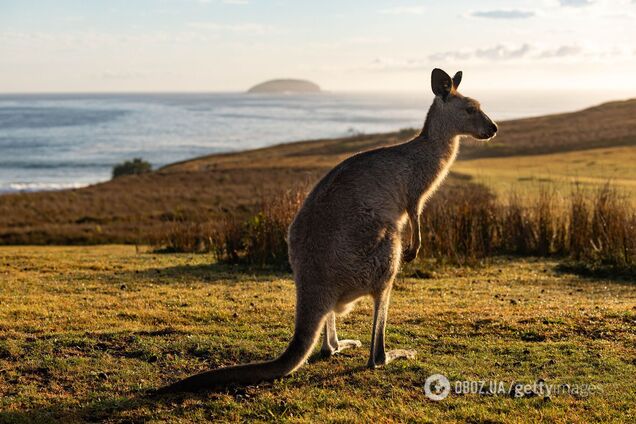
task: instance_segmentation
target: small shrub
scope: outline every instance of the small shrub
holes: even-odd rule
[[[421,217],[422,245],[419,256],[447,260],[458,263],[473,262],[482,257],[489,256],[496,245],[496,239],[498,235],[498,227],[496,220],[498,209],[495,196],[486,189],[479,186],[468,186],[455,189],[451,192],[442,192],[426,205]]]
[[[512,192],[509,197],[508,203],[503,209],[501,214],[502,230],[502,242],[499,248],[508,253],[523,255],[528,255],[533,253],[533,248],[536,242],[536,235],[533,226],[533,217],[529,208],[525,206],[519,194]]]
[[[589,249],[589,241],[591,238],[591,229],[589,224],[590,220],[590,208],[583,191],[576,185],[570,196],[570,207],[567,233],[569,237],[568,250],[569,255],[575,260],[581,260]]]
[[[214,250],[215,242],[214,237],[216,236],[213,224],[208,222],[186,222],[174,221],[164,228],[162,235],[157,239],[151,242],[157,246],[156,251],[166,253],[206,253]]]
[[[536,245],[535,247],[537,255],[542,256],[549,256],[560,250],[558,238],[563,233],[560,230],[562,223],[558,213],[555,209],[555,202],[554,193],[549,192],[547,189],[542,189],[539,194],[536,205],[534,206],[535,212],[536,231],[535,234]]]
[[[145,161],[140,158],[135,158],[131,161],[126,161],[113,167],[112,176],[113,179],[119,177],[127,175],[135,175],[147,173],[152,171],[152,166],[149,162]]]
[[[593,203],[590,207],[591,212],[585,227],[588,240],[582,247],[582,255],[586,262],[594,262],[619,268],[632,267],[636,264],[636,214],[628,199],[621,197],[617,191],[608,184],[597,191]]]
[[[234,263],[245,263],[262,267],[273,266],[280,268],[289,268],[287,243],[286,239],[288,229],[305,196],[306,191],[302,189],[294,189],[279,194],[270,198],[263,199],[260,212],[244,222],[240,222],[234,219],[227,219],[218,235],[216,248],[217,256],[224,261]]]

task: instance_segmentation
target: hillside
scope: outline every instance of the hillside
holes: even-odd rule
[[[50,192],[12,194],[0,196],[0,243],[91,243],[144,241],[147,236],[178,221],[197,221],[203,216],[207,219],[221,219],[230,212],[234,215],[247,216],[256,210],[264,197],[299,184],[311,185],[330,168],[353,153],[372,148],[406,141],[416,133],[413,129],[393,133],[366,135],[337,139],[314,140],[281,145],[238,153],[212,155],[174,164],[145,175],[125,177],[81,189]],[[631,149],[636,147],[636,99],[609,103],[578,112],[501,122],[499,136],[490,144],[465,143],[456,169],[477,158],[502,158],[517,155],[556,153],[601,147],[624,146]],[[451,178],[444,189],[451,189],[465,183],[465,179]],[[633,169],[633,163],[624,169]],[[595,178],[602,180],[602,173]],[[621,153],[620,157],[631,157]]]
[[[463,143],[459,160],[479,158],[546,154],[606,147],[623,146],[636,146],[636,99],[612,102],[574,112],[500,122],[498,136],[490,142],[467,141]],[[291,167],[308,164],[326,166],[332,166],[334,160],[355,152],[408,140],[416,134],[416,130],[404,130],[395,133],[362,135],[347,138],[306,141],[275,146],[238,153],[209,155],[168,166],[164,170],[200,170],[208,168],[260,167],[282,166]]]
[[[295,79],[278,79],[274,80],[270,80],[256,85],[250,88],[247,92],[250,93],[311,93],[320,92],[321,90],[319,86],[311,81]]]
[[[470,147],[465,146],[462,153],[462,158],[492,157],[520,155],[532,155],[597,148],[602,147],[636,145],[636,99],[612,102],[589,108],[581,111],[508,121],[502,123],[498,136],[485,147],[471,143]]]

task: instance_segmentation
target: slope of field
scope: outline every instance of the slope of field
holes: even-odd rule
[[[472,176],[474,181],[481,183],[493,189],[504,198],[512,191],[529,195],[535,194],[546,188],[565,194],[572,190],[574,182],[580,188],[593,190],[609,182],[621,192],[636,202],[636,145],[619,147],[601,148],[537,155],[473,159],[458,161],[453,169],[457,172]]]
[[[488,267],[475,269],[439,269],[428,279],[398,278],[393,294],[387,330],[388,348],[407,347],[418,350],[417,360],[396,362],[375,371],[366,368],[372,318],[372,303],[366,299],[338,323],[340,337],[359,338],[364,346],[327,359],[315,358],[291,377],[264,385],[209,394],[149,398],[144,392],[196,372],[224,365],[270,358],[283,351],[292,333],[295,291],[289,274],[255,276],[247,269],[214,265],[212,256],[137,253],[133,246],[69,247],[0,247],[0,422],[205,422],[280,421],[309,422],[552,422],[557,423],[630,422],[636,412],[636,395],[633,378],[636,373],[636,294],[632,284],[556,273],[552,262],[504,258]],[[437,403],[426,398],[423,385],[428,375],[442,373],[452,381],[495,381],[504,383],[506,393],[454,394]],[[569,385],[571,392],[515,397],[507,393],[512,383],[532,384],[541,379],[554,386]]]
[[[279,190],[301,184],[311,185],[330,168],[355,152],[406,141],[416,133],[413,129],[394,133],[367,135],[338,139],[306,141],[244,152],[208,156],[171,165],[147,175],[127,177],[81,189],[49,192],[0,195],[0,243],[91,243],[143,241],[174,221],[220,218],[227,214],[246,216],[255,211],[263,198]],[[628,155],[615,155],[619,167],[633,169],[633,163],[625,161],[636,147],[636,99],[606,104],[578,112],[504,122],[500,124],[500,135],[490,144],[466,142],[459,159],[545,154],[603,147],[628,146]],[[473,162],[462,170],[474,176],[481,163]],[[451,178],[445,189],[452,185],[465,184],[465,180]],[[580,165],[581,177],[587,177],[588,167]],[[502,160],[496,166],[505,169],[513,169]],[[601,181],[606,175],[595,172],[594,178]],[[514,178],[514,168],[511,175],[503,180]],[[555,166],[564,164],[555,160]],[[528,163],[537,159],[527,158]],[[606,177],[616,178],[613,174]]]
[[[501,124],[499,134],[493,141],[486,146],[472,143],[463,149],[462,157],[466,159],[471,158],[545,154],[614,146],[636,146],[636,99],[611,102],[576,112],[509,121]]]

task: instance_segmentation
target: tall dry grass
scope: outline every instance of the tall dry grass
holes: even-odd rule
[[[553,191],[545,190],[536,198],[529,200],[517,193],[512,193],[502,202],[486,189],[473,187],[439,194],[426,206],[421,218],[422,242],[419,259],[436,259],[440,261],[463,264],[470,264],[495,255],[549,256],[568,258],[588,264],[634,269],[636,265],[636,213],[629,201],[608,184],[592,194],[575,186],[569,195],[564,197]],[[306,193],[306,189],[286,191],[277,196],[263,199],[260,212],[245,222],[229,215],[221,222],[206,222],[200,223],[176,222],[162,242],[164,249],[171,251],[214,251],[222,261],[260,266],[287,267],[287,230]]]
[[[214,238],[216,242],[214,249],[219,259],[227,262],[238,263],[246,263],[252,265],[288,268],[287,231],[306,194],[306,189],[296,189],[283,192],[278,196],[268,199],[263,199],[260,212],[246,221],[241,221],[231,217],[227,218]]]

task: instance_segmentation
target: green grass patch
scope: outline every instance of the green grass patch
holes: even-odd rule
[[[387,330],[387,347],[417,348],[418,359],[393,363],[382,369],[366,370],[372,317],[372,302],[364,300],[348,315],[338,320],[340,337],[359,338],[364,346],[326,360],[314,360],[288,378],[254,387],[235,388],[220,392],[152,398],[146,392],[198,371],[235,363],[271,358],[283,351],[293,331],[294,287],[288,273],[255,274],[247,268],[215,264],[211,255],[138,253],[132,246],[105,246],[97,247],[0,247],[0,422],[60,421],[65,422],[96,421],[117,422],[161,421],[182,422],[226,421],[317,422],[347,421],[480,422],[628,422],[636,412],[636,391],[633,378],[636,373],[636,293],[634,283],[558,272],[554,261],[500,258],[479,268],[441,267],[425,270],[424,278],[411,278],[408,270],[396,281]],[[550,397],[477,394],[454,394],[439,402],[429,400],[423,391],[426,378],[433,373],[445,374],[452,382],[467,380],[531,384],[541,379],[550,384],[594,384],[601,389],[588,395],[559,393]]]

